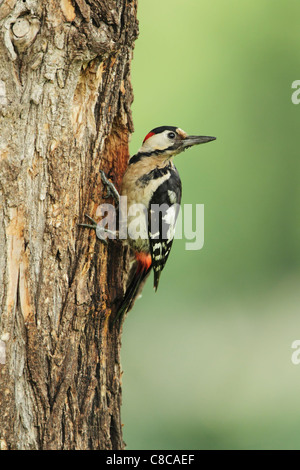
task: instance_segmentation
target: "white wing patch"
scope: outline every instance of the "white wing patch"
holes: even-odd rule
[[[165,216],[163,217],[163,221],[165,222],[168,227],[167,234],[166,232],[165,236],[168,241],[174,238],[175,232],[176,217],[177,215],[176,206],[170,206],[166,212]]]
[[[169,199],[171,203],[171,204],[175,204],[177,201],[176,193],[174,191],[168,190],[168,193]]]

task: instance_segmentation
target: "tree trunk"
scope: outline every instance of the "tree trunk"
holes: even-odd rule
[[[130,81],[130,66],[134,41],[137,37],[136,0],[0,0],[0,278],[0,440],[2,449],[120,449],[124,448],[120,416],[121,395],[120,332],[118,328],[109,329],[109,317],[113,315],[117,299],[122,297],[126,276],[127,253],[123,247],[111,241],[108,248],[97,240],[94,232],[77,226],[86,213],[95,218],[97,206],[103,201],[103,190],[99,170],[103,169],[119,188],[128,160],[128,136],[133,130],[130,108],[132,97]]]

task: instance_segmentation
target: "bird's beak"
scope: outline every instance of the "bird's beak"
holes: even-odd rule
[[[188,148],[192,146],[216,140],[216,137],[206,136],[188,136],[182,140],[182,144],[184,149]]]

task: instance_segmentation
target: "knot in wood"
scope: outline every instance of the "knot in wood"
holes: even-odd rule
[[[40,28],[40,23],[39,19],[35,16],[31,15],[27,15],[18,18],[12,25],[10,34],[12,42],[19,53],[24,51],[26,49],[33,43]]]
[[[30,29],[30,24],[28,20],[26,18],[22,17],[23,18],[18,18],[16,22],[13,24],[12,29],[14,36],[16,36],[18,38],[22,38],[29,33]]]

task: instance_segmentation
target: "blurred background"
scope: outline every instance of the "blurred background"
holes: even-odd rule
[[[136,152],[148,130],[161,125],[179,126],[189,133],[217,136],[217,141],[194,148],[176,158],[175,162],[183,182],[183,204],[205,204],[205,242],[202,250],[185,251],[186,240],[175,240],[170,257],[162,275],[158,292],[154,294],[151,279],[125,321],[122,346],[124,438],[129,449],[300,449],[300,366],[292,363],[292,342],[300,337],[300,255],[299,184],[300,106],[292,103],[292,82],[300,78],[300,38],[299,25],[300,5],[298,1],[255,0],[244,2],[237,0],[139,0],[140,35],[135,47],[132,76],[135,98],[133,109],[135,132],[130,143],[131,155]]]

